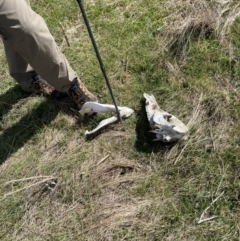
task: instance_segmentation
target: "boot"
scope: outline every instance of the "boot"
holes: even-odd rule
[[[34,75],[33,78],[33,80],[30,87],[28,88],[33,92],[37,94],[43,94],[45,96],[49,96],[59,100],[60,99],[62,99],[68,96],[67,93],[61,92],[57,90],[52,86],[49,84],[38,75]]]
[[[77,105],[79,109],[81,109],[84,103],[89,102],[98,102],[97,96],[96,98],[91,92],[88,91],[88,90],[84,85],[79,79],[80,78],[75,78],[72,82],[72,83],[69,89],[68,94],[73,100]]]

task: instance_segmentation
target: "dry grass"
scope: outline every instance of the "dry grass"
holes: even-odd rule
[[[232,26],[236,20],[240,15],[240,5],[238,1],[230,0],[223,1],[219,0],[210,1],[204,0],[188,0],[186,1],[166,1],[165,7],[169,10],[170,14],[164,18],[164,23],[162,27],[158,29],[161,34],[165,36],[163,42],[166,50],[173,50],[178,52],[182,52],[178,54],[182,57],[186,55],[191,40],[202,38],[209,38],[212,36],[216,36],[222,42],[229,47],[230,40],[229,39],[229,34]]]

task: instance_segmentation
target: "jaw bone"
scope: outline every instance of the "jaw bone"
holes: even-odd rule
[[[188,134],[188,127],[184,124],[176,117],[173,115],[166,112],[159,107],[154,96],[144,93],[143,95],[145,99],[145,107],[149,123],[152,129],[152,133],[156,134],[156,139],[155,137],[154,141],[171,142],[175,142],[181,139]]]
[[[114,105],[106,104],[102,104],[95,102],[87,102],[81,107],[83,108],[79,111],[82,116],[87,115],[91,115],[94,113],[100,113],[111,112],[115,112],[116,110]],[[99,123],[97,127],[91,131],[87,131],[85,132],[85,136],[87,136],[95,133],[103,127],[115,122],[119,119],[118,118],[117,114],[116,114],[111,117],[103,120]],[[127,107],[118,107],[118,108],[121,118],[128,118],[134,111],[131,109]]]

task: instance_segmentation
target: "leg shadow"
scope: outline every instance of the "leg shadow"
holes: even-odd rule
[[[53,100],[46,99],[37,107],[32,109],[31,112],[22,117],[20,121],[9,128],[4,130],[0,136],[0,165],[5,162],[8,158],[26,143],[28,142],[30,138],[34,136],[43,126],[47,125],[56,117],[58,113],[61,109],[59,105],[57,105]],[[0,96],[0,101],[2,99]],[[13,100],[12,103],[13,105]],[[6,113],[6,108],[5,111]]]
[[[15,104],[21,99],[28,97],[30,95],[27,93],[23,92],[19,86],[20,85],[15,85],[15,86],[11,88],[5,93],[1,95],[0,96],[0,120],[2,120],[2,117],[8,113],[6,112],[9,112],[14,104]]]

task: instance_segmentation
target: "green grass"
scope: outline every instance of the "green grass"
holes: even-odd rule
[[[56,241],[71,240],[96,241],[129,240],[133,241],[182,240],[239,240],[240,231],[238,222],[240,209],[239,177],[240,167],[239,89],[240,83],[240,42],[239,37],[240,19],[236,17],[232,23],[228,21],[234,16],[233,9],[239,3],[233,1],[230,10],[221,16],[215,14],[219,7],[216,1],[199,1],[200,6],[206,6],[213,17],[210,21],[204,11],[198,11],[199,6],[178,0],[173,5],[169,0],[161,1],[98,0],[83,2],[118,105],[131,107],[135,111],[134,115],[120,123],[109,126],[93,138],[85,139],[84,132],[93,128],[108,114],[99,115],[93,120],[80,117],[73,102],[69,99],[56,101],[32,94],[24,94],[16,83],[9,77],[7,63],[2,48],[0,54],[0,72],[2,87],[0,91],[0,109],[1,113],[0,136],[0,239],[4,241],[17,240],[43,240]],[[76,1],[50,0],[32,1],[32,8],[43,16],[62,51],[89,89],[96,94],[102,103],[112,102]],[[189,139],[171,146],[153,141],[150,133],[142,98],[144,92],[154,95],[162,108],[178,117],[189,126]],[[199,217],[209,207],[204,218],[218,216],[212,220],[198,224]],[[229,26],[223,35],[219,35],[219,28],[227,22]],[[60,24],[61,23],[68,37],[70,48],[66,42]],[[222,192],[223,194],[215,203],[211,204]],[[228,2],[221,9],[227,8]],[[43,181],[50,177],[51,181]]]

